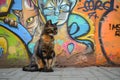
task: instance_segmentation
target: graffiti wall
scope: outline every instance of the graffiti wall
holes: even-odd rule
[[[120,15],[119,17],[120,11],[120,0],[1,0],[0,3],[0,67],[5,67],[22,66],[28,64],[30,60],[30,58],[34,53],[34,49],[35,45],[40,38],[43,29],[46,22],[46,21],[51,20],[53,24],[57,22],[58,32],[59,33],[55,36],[55,40],[54,42],[55,46],[54,48],[56,55],[56,61],[55,65],[60,67],[63,66],[63,67],[70,66],[82,66],[103,65],[120,65],[120,49],[119,51],[120,45]]]

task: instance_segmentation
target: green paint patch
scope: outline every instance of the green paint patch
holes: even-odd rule
[[[22,54],[16,53],[11,53],[13,54],[9,54],[7,57],[8,61],[10,59],[26,59],[26,56]]]
[[[7,41],[7,45],[8,49],[7,48],[8,52],[7,50],[8,54],[7,59],[28,59],[28,53],[26,48],[22,42],[19,38],[20,37],[18,37],[14,34],[8,30],[1,26],[0,27],[0,37],[4,37]]]
[[[2,28],[0,28],[0,35],[1,37],[5,37],[7,39],[8,43],[9,46],[13,46],[18,42],[16,38],[16,35],[15,35],[6,29]]]

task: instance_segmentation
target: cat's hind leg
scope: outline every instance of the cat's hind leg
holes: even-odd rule
[[[31,58],[30,64],[26,66],[25,66],[21,69],[24,71],[30,71],[31,72],[38,71],[38,67],[33,56]]]

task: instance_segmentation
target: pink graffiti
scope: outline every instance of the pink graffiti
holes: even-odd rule
[[[34,5],[31,0],[27,0],[27,2],[26,0],[27,4],[30,8],[34,8]]]
[[[0,6],[5,4],[6,2],[6,0],[0,0]]]
[[[67,55],[74,54],[72,53],[77,53],[82,52],[84,48],[83,47],[83,46],[79,44],[72,40],[70,40],[65,42],[64,42],[62,46],[65,51],[66,51]],[[71,54],[69,51],[68,50],[68,45],[72,43],[73,45],[74,43],[74,48]]]

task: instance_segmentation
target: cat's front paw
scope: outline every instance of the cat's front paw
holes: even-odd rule
[[[55,71],[51,68],[47,70],[49,71],[47,72],[53,72]]]
[[[37,70],[40,72],[44,72],[44,68],[41,68]]]
[[[49,69],[45,68],[44,67],[43,72],[53,72],[55,71],[51,68]]]

